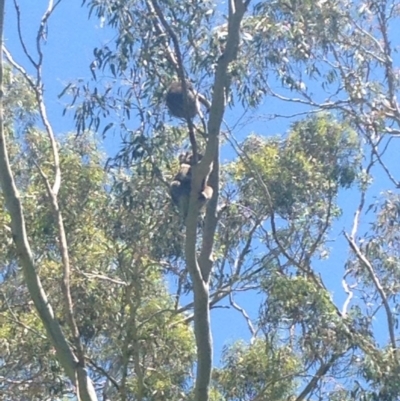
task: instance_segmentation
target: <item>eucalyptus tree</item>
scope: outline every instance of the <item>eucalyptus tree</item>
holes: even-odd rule
[[[68,98],[78,135],[59,137],[54,134],[44,102],[42,69],[44,32],[59,2],[51,2],[37,29],[37,56],[22,48],[35,74],[31,77],[5,46],[5,60],[1,167],[2,193],[7,209],[1,214],[2,228],[4,350],[4,399],[9,399],[16,387],[22,399],[41,399],[76,394],[82,399],[173,400],[389,400],[398,398],[397,268],[398,264],[398,178],[393,158],[398,146],[399,123],[396,24],[400,7],[395,2],[385,1],[363,3],[339,0],[333,2],[229,0],[226,5],[211,1],[123,0],[85,0],[90,15],[113,36],[93,52],[89,79],[69,83],[61,95]],[[213,359],[210,310],[227,306],[240,313],[252,339],[249,344],[239,341],[225,348],[219,368]],[[179,169],[179,154],[193,154],[187,218],[183,219],[171,201],[169,186]],[[170,115],[166,106],[167,90],[173,82],[181,82],[183,106],[196,97],[196,112]],[[92,132],[107,136],[116,131],[122,136],[121,151],[104,164]],[[206,181],[214,190],[205,210],[199,211],[199,195]],[[257,315],[240,305],[245,296],[256,304]],[[17,363],[18,351],[24,357]],[[230,156],[224,163],[221,154]]]

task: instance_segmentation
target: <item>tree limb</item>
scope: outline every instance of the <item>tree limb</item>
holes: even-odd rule
[[[393,350],[394,354],[397,355],[397,348],[395,332],[395,324],[387,296],[382,286],[378,277],[375,273],[373,267],[369,261],[361,251],[355,242],[353,238],[349,237],[347,233],[344,233],[344,235],[357,258],[366,268],[380,296],[384,306],[386,314],[391,345]]]
[[[9,161],[4,128],[3,105],[3,33],[4,11],[4,0],[0,0],[0,183],[4,196],[6,205],[11,217],[11,225],[13,238],[23,270],[25,280],[31,296],[39,315],[56,350],[58,358],[70,380],[76,384],[80,398],[85,401],[97,401],[95,390],[81,359],[76,357],[69,345],[54,314],[38,275],[27,236],[22,203],[14,179]],[[46,179],[46,184],[52,195],[53,205],[60,186],[61,178],[57,146],[53,132],[46,115],[41,88],[33,85],[33,81],[28,80],[36,96],[40,113],[52,146],[54,159],[55,181],[52,189]],[[60,239],[65,239],[65,234],[60,213],[57,213]],[[51,0],[48,8],[53,9]],[[42,22],[48,20],[44,16]]]

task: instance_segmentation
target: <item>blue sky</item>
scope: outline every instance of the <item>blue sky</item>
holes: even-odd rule
[[[72,113],[62,116],[64,105],[67,99],[58,99],[58,95],[68,82],[80,78],[87,80],[91,78],[89,66],[93,58],[93,49],[113,40],[116,34],[109,29],[100,27],[100,23],[93,18],[89,20],[87,8],[82,8],[80,0],[69,0],[61,3],[50,20],[47,43],[43,47],[45,58],[43,72],[45,87],[45,99],[50,121],[56,133],[75,131]],[[339,199],[341,205],[345,205],[343,215],[331,234],[332,255],[329,259],[318,264],[318,268],[340,309],[345,296],[341,284],[343,266],[348,256],[348,252],[342,233],[343,229],[350,230],[355,208],[360,199],[357,190],[341,192]],[[244,320],[237,312],[223,308],[212,311],[212,323],[217,364],[222,347],[238,338],[249,339],[249,333]],[[19,0],[22,16],[22,31],[29,50],[35,55],[35,37],[40,19],[48,3],[42,0]],[[20,47],[17,35],[15,13],[12,1],[7,1],[6,6],[5,31],[5,43],[16,61],[25,67],[28,72],[33,72]],[[288,128],[289,121],[285,119],[278,119],[271,121],[259,121],[246,128],[242,135],[236,135],[240,141],[252,131],[272,135],[285,132]],[[239,302],[253,317],[257,316],[259,305],[259,297],[249,294],[236,297]],[[377,170],[376,179],[370,193],[377,195],[390,186],[385,176]],[[119,138],[109,133],[104,142],[104,150],[111,156],[119,149]],[[259,111],[273,114],[282,110],[282,105],[269,97]],[[389,165],[398,166],[399,145],[395,143],[389,153],[387,159]],[[236,111],[228,110],[226,116],[228,123],[234,116]],[[222,158],[230,158],[234,155],[231,150],[225,150]],[[368,218],[363,218],[362,232],[368,228]],[[386,338],[387,333],[383,330],[380,334]],[[286,106],[290,112],[295,112],[290,107]],[[374,201],[372,195],[368,201]]]

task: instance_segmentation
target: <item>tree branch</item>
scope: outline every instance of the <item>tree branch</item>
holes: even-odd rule
[[[194,131],[194,125],[192,119],[188,114],[188,92],[186,76],[183,61],[182,55],[180,50],[179,41],[177,36],[165,18],[163,14],[161,9],[156,0],[150,0],[154,11],[158,18],[168,35],[171,39],[173,43],[175,54],[176,59],[176,63],[173,64],[177,72],[180,81],[182,86],[184,109],[187,113],[186,117],[186,121],[188,126],[190,140],[192,148],[194,160],[195,164],[197,161],[197,157],[198,153],[197,148],[197,144]],[[169,59],[173,60],[173,56]]]
[[[348,236],[347,233],[343,233],[348,242],[351,248],[360,262],[365,266],[378,292],[379,293],[385,309],[388,325],[389,334],[392,348],[396,356],[397,354],[397,349],[395,331],[395,325],[393,317],[387,297],[387,296],[380,282],[378,277],[375,273],[373,267],[369,261],[361,251],[355,242],[354,239]]]
[[[95,390],[84,366],[84,357],[82,348],[80,347],[79,332],[73,330],[78,353],[78,359],[73,353],[63,333],[45,293],[39,277],[36,272],[36,268],[27,236],[22,204],[20,198],[9,162],[4,129],[3,112],[3,36],[4,1],[0,1],[0,33],[1,37],[0,44],[0,182],[7,208],[11,217],[11,224],[13,237],[29,291],[36,308],[50,338],[57,352],[57,356],[70,379],[78,388],[78,394],[83,401],[97,401]],[[63,261],[65,295],[69,295],[69,261],[66,242],[66,237],[61,214],[57,202],[57,194],[60,188],[61,176],[57,146],[52,128],[48,121],[43,100],[42,88],[34,83],[30,78],[26,80],[35,93],[40,115],[50,140],[53,151],[55,178],[53,188],[50,187],[50,183],[42,172],[47,189],[57,220],[60,242],[60,248]],[[70,298],[66,297],[68,312],[70,319],[71,327],[74,328],[74,319],[71,313],[72,302]],[[48,11],[42,19],[42,23],[47,20],[53,9],[51,0]],[[39,83],[41,82],[41,60],[37,66],[37,71]],[[24,77],[29,76],[19,64],[17,69],[23,72]],[[12,60],[11,55],[6,56]]]

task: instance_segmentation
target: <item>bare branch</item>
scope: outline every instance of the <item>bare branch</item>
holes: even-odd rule
[[[27,57],[36,70],[37,66],[38,68],[38,65],[34,60],[28,51],[24,40],[22,34],[21,21],[21,17],[20,8],[16,0],[14,0],[14,7],[16,11],[17,17],[17,29],[20,42],[21,45],[24,53]]]
[[[347,297],[343,305],[342,312],[341,312],[344,318],[347,314],[347,310],[351,300],[353,297],[353,291],[350,290],[351,286],[348,285],[346,281],[346,277],[348,273],[346,273],[343,278],[342,281],[342,285],[346,294],[347,294]]]
[[[61,212],[58,207],[57,196],[61,181],[61,175],[57,145],[53,131],[47,117],[46,109],[44,105],[41,72],[41,56],[37,68],[37,84],[33,82],[23,68],[12,60],[11,55],[7,52],[7,57],[15,68],[22,73],[35,94],[40,115],[50,141],[53,152],[54,164],[54,183],[52,188],[46,176],[39,167],[39,171],[45,183],[56,219],[59,233],[60,247],[64,270],[63,290],[66,300],[67,314],[74,337],[74,341],[78,354],[78,359],[73,353],[63,333],[45,293],[36,269],[27,235],[22,205],[9,162],[3,123],[2,58],[4,46],[2,36],[4,8],[4,1],[0,1],[1,22],[0,27],[1,34],[0,49],[0,163],[0,182],[8,210],[11,216],[11,224],[13,237],[23,269],[25,278],[30,294],[48,334],[57,352],[57,356],[64,368],[71,381],[75,383],[80,398],[85,401],[96,401],[97,397],[92,383],[85,368],[84,353],[80,342],[78,329],[73,316],[72,303],[69,287],[70,266],[65,232]],[[50,0],[49,7],[41,21],[44,26],[55,7]]]
[[[15,61],[8,50],[3,46],[3,50],[9,62],[16,70],[20,72],[25,79],[35,95],[39,110],[39,112],[42,122],[44,125],[50,141],[52,149],[54,162],[54,183],[52,188],[52,192],[57,196],[60,188],[61,182],[61,174],[58,150],[57,145],[52,127],[49,121],[47,116],[47,112],[44,104],[42,82],[41,75],[39,75],[39,79],[38,83],[35,83],[23,67]]]
[[[89,358],[87,358],[89,364],[93,366],[93,367],[107,378],[107,380],[109,380],[117,390],[119,390],[119,386],[117,380],[112,377],[108,372],[96,363],[96,362]]]
[[[380,153],[376,144],[369,138],[368,137],[368,142],[369,142],[373,153],[376,157],[378,162],[381,166],[385,172],[390,181],[394,184],[396,188],[400,188],[400,182],[397,180],[395,178],[386,165],[383,161]],[[388,141],[388,145],[389,143],[393,137],[390,137]],[[382,155],[384,152],[383,150]],[[376,127],[375,130],[376,132]]]
[[[316,387],[320,379],[325,376],[336,360],[337,360],[345,353],[341,353],[339,354],[333,354],[328,362],[324,363],[322,363],[309,382],[304,389],[296,399],[295,401],[301,401],[305,399]]]
[[[365,203],[366,193],[366,189],[363,188],[361,193],[360,202],[355,213],[353,221],[353,225],[350,238],[354,239],[358,230],[358,228],[360,220],[361,213],[364,207]],[[365,174],[368,175],[374,164],[373,158],[371,154],[369,163],[366,169]]]
[[[43,53],[41,47],[41,41],[45,39],[45,35],[44,33],[47,26],[47,23],[51,15],[59,4],[61,3],[61,0],[57,0],[54,4],[54,0],[49,0],[47,9],[43,15],[41,19],[40,27],[39,27],[36,38],[36,45],[39,58],[36,68],[38,76],[38,82],[41,81],[40,77],[41,73],[41,69],[43,58]]]
[[[250,332],[251,332],[253,339],[256,335],[256,330],[255,330],[251,320],[245,309],[239,306],[234,300],[232,293],[230,293],[229,296],[229,298],[231,306],[242,314],[246,321]]]
[[[14,312],[10,305],[9,304],[4,294],[2,294],[5,303],[9,312],[12,316],[12,319],[7,316],[4,313],[3,315],[5,318],[16,323],[28,331],[32,332],[34,334],[39,337],[43,339],[47,338],[41,333],[37,330],[27,325],[20,320]]]
[[[385,60],[384,65],[386,74],[386,78],[388,83],[389,95],[389,101],[392,108],[397,111],[397,115],[399,114],[399,110],[396,95],[396,81],[395,74],[393,66],[392,51],[390,42],[389,38],[386,14],[386,6],[385,2],[382,2],[381,5],[377,6],[379,10],[377,15],[378,19],[379,27],[383,37],[384,49],[383,53]]]
[[[78,272],[80,274],[87,278],[92,279],[92,278],[106,281],[111,282],[111,283],[123,286],[127,286],[129,284],[124,281],[123,281],[109,277],[104,275],[93,273]]]
[[[70,288],[70,265],[67,241],[62,216],[59,207],[56,195],[52,191],[50,184],[45,174],[38,164],[34,161],[45,184],[48,196],[51,201],[51,205],[56,219],[59,233],[60,244],[59,244],[63,265],[63,276],[62,287],[65,300],[65,311],[74,339],[74,344],[76,348],[79,361],[83,367],[85,364],[85,360],[83,348],[81,343],[79,330],[74,316],[73,305]]]
[[[25,69],[16,62],[13,58],[11,54],[4,45],[3,47],[3,51],[5,55],[8,62],[24,77],[28,84],[32,89],[34,88],[36,84],[28,74]]]
[[[57,224],[59,240],[59,245],[63,266],[63,276],[62,287],[65,300],[66,314],[68,318],[69,324],[74,337],[74,343],[76,348],[79,361],[83,368],[85,364],[84,353],[80,339],[78,327],[74,316],[72,299],[70,289],[70,265],[68,247],[63,220],[57,197],[61,184],[61,173],[58,148],[54,133],[51,125],[48,119],[43,97],[43,84],[41,72],[41,67],[43,60],[43,55],[41,51],[41,41],[45,27],[50,16],[61,0],[58,0],[53,6],[53,0],[50,0],[47,9],[42,18],[39,30],[37,36],[37,47],[39,55],[39,60],[36,67],[37,79],[36,84],[33,84],[32,80],[28,78],[28,83],[34,91],[40,115],[50,141],[51,145],[54,163],[54,183],[52,188],[47,177],[39,166],[35,162],[45,184]],[[13,60],[13,66],[17,65],[17,69],[23,72],[23,77],[28,77],[26,71]],[[12,59],[10,55],[8,59]]]
[[[0,56],[0,182],[6,205],[11,217],[11,224],[13,239],[17,249],[28,289],[41,319],[51,340],[57,351],[57,356],[65,370],[71,381],[76,382],[76,370],[78,361],[68,344],[45,293],[40,279],[37,274],[36,269],[27,235],[23,209],[18,191],[15,184],[9,161],[4,130],[3,113],[3,65],[2,61],[3,49],[3,40],[2,36],[3,28],[4,0],[0,0],[0,33],[1,37]],[[98,400],[91,382],[88,378],[86,370],[81,369],[84,378],[87,383],[87,393],[82,395],[82,400],[93,401]]]
[[[182,55],[180,50],[179,41],[177,36],[166,20],[163,14],[161,9],[156,0],[150,0],[154,11],[159,19],[160,22],[171,39],[173,43],[176,60],[176,64],[174,64],[175,69],[176,68],[179,79],[181,82],[183,95],[184,109],[187,111],[189,110],[188,105],[188,90],[187,86],[186,73],[185,73]],[[193,153],[194,161],[196,164],[198,155],[197,148],[197,144],[194,131],[194,123],[187,112],[186,119],[187,125],[188,125],[189,135]]]
[[[389,333],[392,349],[397,356],[397,349],[395,333],[395,325],[394,320],[387,297],[385,292],[380,282],[378,277],[375,273],[373,267],[369,261],[361,251],[355,242],[354,239],[347,235],[347,233],[343,233],[348,242],[351,248],[357,257],[360,262],[365,266],[378,292],[379,293],[385,309],[388,326]]]

